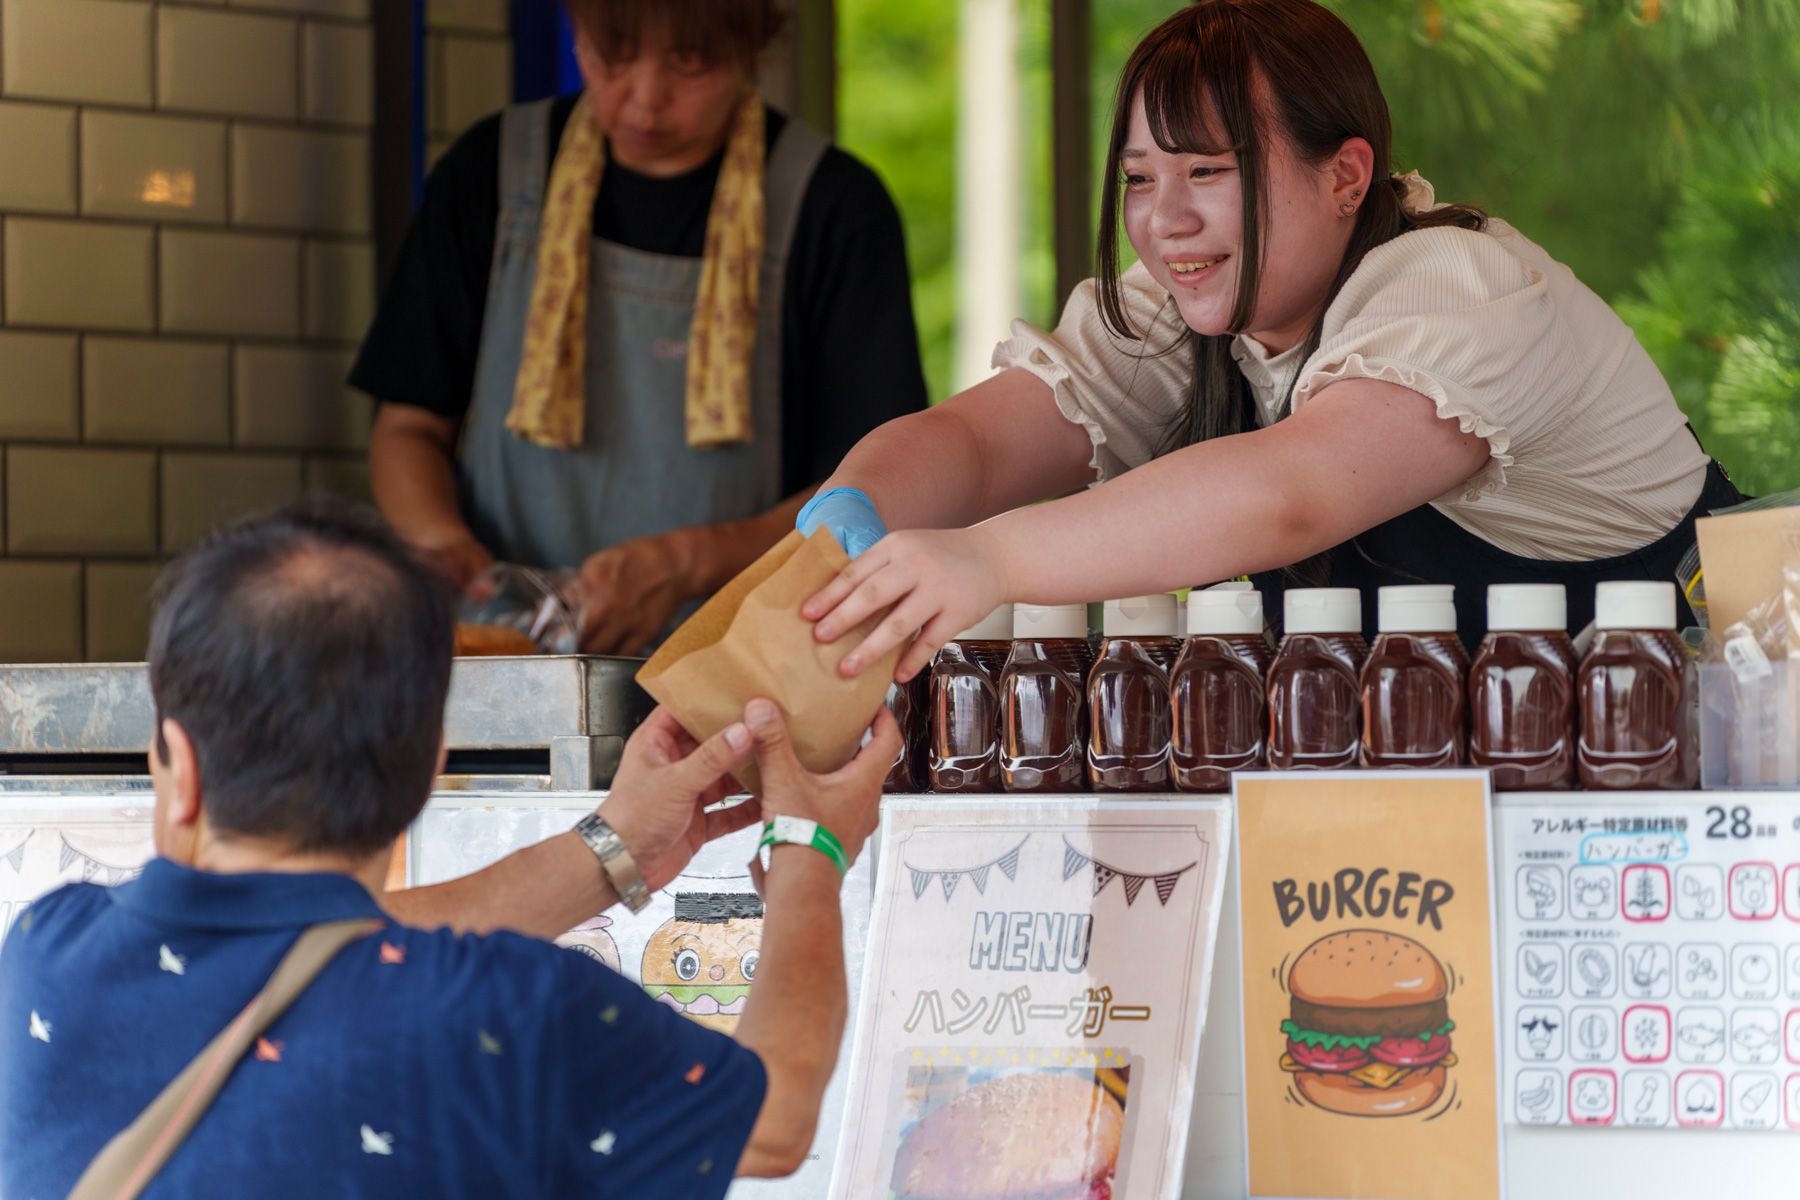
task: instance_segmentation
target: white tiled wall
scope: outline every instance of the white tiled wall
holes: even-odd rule
[[[512,94],[511,57],[506,0],[427,0],[427,109],[428,161],[434,162],[469,125],[504,106]]]
[[[0,0],[0,545],[0,659],[136,658],[144,651],[148,590],[161,561],[216,522],[317,488],[366,494],[369,402],[342,382],[374,304],[370,139],[374,108],[372,6],[401,0]],[[505,51],[505,1],[434,4],[433,39],[463,39],[454,58]],[[480,80],[437,89],[448,112],[500,107],[508,89],[503,52]]]

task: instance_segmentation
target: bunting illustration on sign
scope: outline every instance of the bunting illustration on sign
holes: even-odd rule
[[[919,899],[935,877],[940,882],[946,901],[950,899],[961,879],[967,876],[979,894],[985,894],[985,887],[991,870],[997,867],[1009,881],[1016,879],[1021,850],[1028,836],[1004,854],[978,866],[951,870],[923,869],[907,864],[911,877],[912,890],[915,900]]]
[[[1181,875],[1197,866],[1197,861],[1170,871],[1146,873],[1129,872],[1099,861],[1075,848],[1064,836],[1065,852],[1063,866],[1063,881],[1067,881],[1085,867],[1091,865],[1093,869],[1093,895],[1097,895],[1116,877],[1122,879],[1128,908],[1132,905],[1146,881],[1153,881],[1160,904],[1166,906]]]
[[[0,845],[5,847],[4,851],[0,851],[0,861],[9,865],[14,873],[22,872],[25,844],[36,830],[24,829],[0,832]]]
[[[112,886],[136,877],[141,872],[142,866],[122,866],[106,863],[79,849],[69,841],[65,833],[59,852],[58,872],[68,870],[73,863],[79,862],[82,882],[89,882],[99,878],[106,886]]]

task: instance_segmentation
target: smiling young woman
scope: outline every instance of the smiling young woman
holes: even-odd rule
[[[1066,603],[1164,591],[1253,573],[1268,602],[1292,582],[1362,587],[1369,627],[1377,584],[1426,581],[1456,584],[1460,634],[1478,638],[1487,582],[1564,582],[1577,627],[1591,614],[1594,581],[1671,577],[1701,512],[1737,500],[1736,490],[1700,448],[1650,358],[1601,299],[1517,230],[1470,207],[1437,204],[1425,180],[1391,173],[1389,112],[1366,53],[1343,22],[1312,0],[1200,0],[1162,23],[1130,56],[1118,90],[1099,240],[1099,278],[1077,287],[1053,333],[1015,322],[1013,339],[995,349],[996,376],[929,411],[890,422],[861,441],[798,519],[803,531],[827,525],[860,556],[804,609],[825,642],[890,604],[895,610],[842,665],[852,674],[922,628],[898,675],[908,679],[948,639],[1003,602]],[[1139,262],[1119,270],[1120,225]]]

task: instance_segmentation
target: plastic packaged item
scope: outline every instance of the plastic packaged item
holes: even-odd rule
[[[1095,792],[1169,791],[1170,696],[1168,671],[1181,651],[1175,597],[1169,593],[1106,601],[1103,610],[1103,641],[1085,686],[1088,711],[1087,767],[1091,786]]]
[[[1229,791],[1232,771],[1259,770],[1266,765],[1269,715],[1265,681],[1274,656],[1264,635],[1261,593],[1247,588],[1197,590],[1190,593],[1186,604],[1188,636],[1170,678],[1172,732],[1170,761],[1172,782],[1178,790],[1193,792]]]
[[[934,657],[929,673],[929,740],[927,768],[931,790],[944,793],[996,793],[1001,791],[999,733],[999,681],[1011,648],[1013,617],[1011,605],[1003,605],[944,645]]]
[[[1363,715],[1360,753],[1362,766],[1370,768],[1449,768],[1463,765],[1466,743],[1468,655],[1456,633],[1454,587],[1447,585],[1382,586],[1378,592],[1378,635],[1359,677]]]
[[[1495,791],[1562,790],[1574,787],[1576,731],[1575,681],[1579,663],[1567,629],[1566,589],[1560,584],[1498,584],[1489,586],[1487,597],[1487,633],[1469,670],[1470,765],[1489,769]]]
[[[1579,781],[1585,788],[1612,790],[1688,790],[1697,783],[1697,677],[1695,666],[1676,631],[1676,591],[1674,582],[1630,581],[1599,583],[1596,590],[1596,633],[1578,671],[1577,693],[1580,721],[1577,760]]]
[[[1036,606],[1020,604],[1013,609],[1013,643],[999,683],[1001,732],[1000,761],[1002,787],[1009,792],[1059,792],[1086,790],[1085,747],[1087,736],[1085,681],[1094,657],[1087,638],[1087,605]]]
[[[458,614],[457,652],[464,654],[576,654],[582,629],[584,604],[577,571],[565,569],[552,571],[509,563],[495,563],[475,578],[464,591]],[[533,649],[526,649],[521,637],[528,639]]]
[[[1702,788],[1792,788],[1800,785],[1800,641],[1793,634],[1800,621],[1800,509],[1790,509],[1779,536],[1782,586],[1710,640],[1698,666],[1701,710],[1700,741]]]
[[[901,734],[901,746],[883,784],[883,793],[918,793],[927,790],[927,760],[929,737],[929,674],[923,671],[904,684],[891,682],[884,702],[894,716]]]
[[[1361,633],[1361,595],[1356,588],[1287,589],[1284,596],[1284,635],[1267,680],[1269,712],[1269,764],[1272,769],[1338,769],[1358,766],[1361,720],[1358,679],[1369,648]]]

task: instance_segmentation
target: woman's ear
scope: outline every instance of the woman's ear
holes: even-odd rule
[[[1332,188],[1332,200],[1340,213],[1346,216],[1353,215],[1369,195],[1374,167],[1374,151],[1366,139],[1355,137],[1346,140],[1339,148],[1327,168]]]

